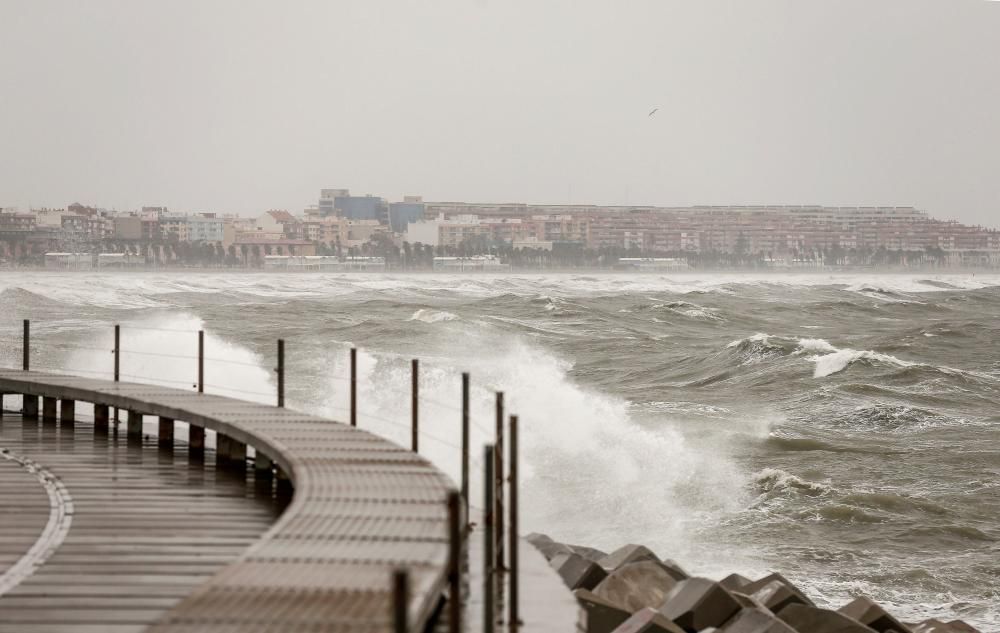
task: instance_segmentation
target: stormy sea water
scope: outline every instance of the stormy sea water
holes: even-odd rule
[[[904,619],[962,618],[985,631],[1000,631],[1000,283],[998,275],[508,275],[504,276],[155,273],[0,273],[1,363],[19,367],[21,319],[32,319],[34,367],[111,377],[112,323],[122,324],[122,378],[192,388],[197,329],[206,331],[206,391],[273,402],[275,339],[287,340],[288,401],[292,407],[344,420],[349,347],[359,346],[360,424],[404,443],[408,437],[409,358],[421,357],[422,452],[457,477],[460,371],[472,372],[474,443],[492,438],[494,390],[503,390],[523,429],[523,526],[563,540],[611,549],[626,542],[644,543],[693,572],[715,578],[736,571],[753,577],[777,569],[831,606],[867,594]]]

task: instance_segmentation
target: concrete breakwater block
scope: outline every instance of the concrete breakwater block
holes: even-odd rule
[[[533,533],[524,538],[533,545],[544,555],[546,559],[551,561],[557,554],[574,554],[573,550],[568,546],[555,541],[546,535],[537,533]]]
[[[741,609],[741,605],[732,594],[718,583],[704,578],[690,578],[679,582],[667,596],[659,611],[685,630],[691,632],[697,632],[709,627],[720,627]]]
[[[955,620],[947,622],[932,618],[911,626],[913,633],[980,633],[978,630],[961,620]]]
[[[847,616],[835,611],[795,603],[789,605],[778,613],[778,617],[791,627],[801,633],[875,633],[873,629]]]
[[[551,566],[558,572],[563,581],[571,590],[580,589],[592,590],[608,576],[607,572],[600,566],[578,554],[574,553],[566,554],[558,554],[549,561]]]
[[[645,560],[651,560],[660,561],[659,557],[653,552],[644,546],[633,544],[628,544],[615,550],[597,562],[605,569],[610,572],[626,564],[638,562]]]
[[[656,633],[662,631],[696,633],[981,633],[961,620],[946,622],[931,618],[919,624],[904,624],[869,598],[858,598],[837,610],[818,608],[807,595],[781,574],[775,572],[754,581],[735,572],[717,582],[704,578],[691,577],[674,561],[662,558],[644,545],[628,544],[608,553],[591,547],[561,543],[544,534],[532,533],[526,537],[546,558],[577,598],[587,619],[587,633]]]
[[[808,598],[793,586],[781,580],[774,579],[748,594],[750,598],[758,602],[771,611],[776,613],[792,603],[815,606]],[[752,585],[743,590],[748,590]]]
[[[798,633],[775,616],[772,612],[763,608],[755,607],[753,608],[743,608],[723,626],[719,629],[720,633]]]
[[[719,581],[719,584],[728,590],[733,591],[742,591],[742,588],[753,583],[753,581],[737,573],[733,573]]]
[[[645,608],[638,611],[612,632],[614,633],[684,633],[684,631],[664,616],[654,609],[650,608]]]
[[[678,582],[658,560],[642,560],[624,565],[614,570],[594,589],[594,593],[608,601],[621,606],[632,612],[645,608],[659,608]]]
[[[882,607],[865,597],[859,597],[837,611],[842,614],[852,618],[881,633],[887,633],[892,630],[898,633],[912,633],[911,629],[886,612]]]
[[[794,602],[809,606],[816,606],[808,597],[786,578],[778,573],[772,573],[739,589],[740,593],[753,597],[775,612]]]
[[[621,547],[597,561],[608,573],[627,564],[650,560],[658,562],[677,580],[682,580],[690,577],[677,563],[671,560],[662,560],[652,551],[641,545],[630,544]]]
[[[588,590],[578,589],[573,593],[586,613],[587,633],[611,633],[632,616],[631,612],[596,595]]]
[[[597,563],[602,559],[608,556],[608,554],[601,550],[584,546],[572,545],[568,545],[575,553],[592,562]]]

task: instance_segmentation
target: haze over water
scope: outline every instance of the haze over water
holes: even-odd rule
[[[122,323],[122,379],[167,381],[188,388],[195,374],[196,329],[207,330],[207,391],[272,402],[275,338],[287,339],[289,406],[345,419],[348,347],[361,347],[361,425],[406,442],[410,357],[422,358],[423,452],[457,477],[459,373],[472,372],[475,444],[491,437],[493,389],[502,389],[524,426],[524,528],[607,549],[628,542],[644,543],[699,575],[720,576],[735,571],[754,576],[776,569],[837,607],[856,594],[867,594],[904,619],[960,617],[988,632],[1000,630],[1000,335],[1000,275],[514,275],[510,276],[22,273],[0,275],[3,365],[19,366],[21,318],[33,319],[34,367],[111,376],[112,323]]]

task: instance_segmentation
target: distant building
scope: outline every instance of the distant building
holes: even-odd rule
[[[536,249],[546,251],[553,251],[553,241],[547,241],[539,240],[535,237],[530,237],[520,240],[513,240],[511,243],[513,249]]]
[[[403,202],[389,203],[388,217],[391,230],[396,233],[401,233],[405,232],[407,227],[410,223],[422,220],[424,216],[425,205],[420,197],[412,196],[408,196]]]
[[[159,227],[162,239],[170,241],[181,242],[191,241],[189,232],[190,226],[186,215],[178,213],[166,213],[159,216]]]
[[[321,217],[329,217],[337,215],[335,203],[336,199],[350,196],[349,189],[321,189],[320,196],[317,207],[317,214]]]
[[[256,231],[268,235],[280,235],[287,239],[295,239],[299,238],[301,221],[294,217],[287,210],[270,210],[258,217],[256,224]]]
[[[36,218],[33,214],[25,213],[10,212],[8,213],[0,213],[0,236],[9,238],[10,237],[24,236],[36,230],[37,226],[36,222]]]
[[[224,222],[222,218],[217,218],[215,213],[205,213],[198,215],[187,216],[188,226],[188,239],[192,242],[219,243],[224,241]]]
[[[464,241],[481,237],[490,238],[490,225],[482,223],[478,216],[460,215],[449,217],[439,215],[437,219],[412,222],[407,227],[405,239],[411,243],[420,243],[433,246],[458,246]]]
[[[388,205],[383,198],[367,195],[369,196],[343,196],[335,198],[334,204],[337,216],[352,220],[373,220],[388,224]]]
[[[144,257],[138,255],[134,255],[122,253],[102,253],[97,255],[97,268],[130,268],[144,266],[146,262]]]
[[[510,265],[502,263],[498,258],[491,256],[476,256],[474,257],[435,257],[433,260],[433,269],[437,271],[448,272],[465,272],[469,271],[484,272],[498,272],[510,270]]]
[[[245,245],[249,248],[257,247],[261,255],[294,255],[311,256],[316,254],[316,246],[314,242],[304,240],[262,238],[252,235],[243,234],[238,236],[234,246],[241,248]]]
[[[93,255],[89,253],[55,252],[50,252],[44,254],[44,265],[46,268],[61,269],[88,269],[93,267]]]
[[[117,240],[130,240],[137,241],[143,239],[143,225],[142,218],[134,214],[121,216],[113,218],[113,237]]]
[[[90,240],[101,240],[111,235],[111,230],[108,225],[106,218],[96,215],[84,214],[69,214],[61,216],[61,227],[64,232],[72,234],[79,239]]]

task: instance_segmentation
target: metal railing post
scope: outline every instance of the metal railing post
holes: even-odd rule
[[[392,595],[393,605],[393,629],[394,633],[410,633],[408,619],[409,587],[409,577],[408,572],[405,568],[401,568],[394,571],[393,576],[393,591]]]
[[[466,515],[468,518],[469,496],[469,465],[470,431],[470,374],[466,372],[462,374],[462,441],[461,448],[462,452],[461,475],[461,493]]]
[[[412,359],[411,364],[411,448],[413,452],[419,452],[419,363],[418,359]]]
[[[350,423],[352,427],[357,427],[357,349],[352,347],[350,351]]]
[[[504,453],[504,424],[505,420],[504,407],[504,392],[496,392],[496,401],[495,456],[494,479],[496,511],[495,516],[496,530],[495,565],[497,570],[506,570],[504,558],[505,549],[504,544]]]
[[[204,393],[204,362],[205,358],[204,341],[204,331],[199,329],[198,336],[198,393]]]
[[[483,578],[484,582],[483,595],[484,612],[483,629],[484,633],[493,633],[496,620],[496,591],[497,581],[494,550],[496,542],[495,523],[494,475],[495,455],[495,447],[487,444],[484,448],[484,509],[485,515],[483,519],[484,535]]]
[[[120,325],[116,324],[114,327],[114,381],[119,383],[120,377]]]
[[[508,551],[509,555],[509,626],[512,631],[516,631],[521,623],[519,617],[519,561],[518,548],[519,544],[518,529],[518,417],[512,415],[509,419],[509,490],[510,510]]]
[[[449,633],[461,633],[462,629],[461,557],[464,530],[461,528],[462,518],[462,505],[460,493],[452,490],[448,495],[449,549],[448,569],[449,595],[448,605],[449,609]]]
[[[283,339],[278,339],[277,344],[277,365],[276,369],[277,377],[277,407],[284,407],[285,401],[285,384],[284,365],[285,347]]]
[[[24,318],[23,323],[23,342],[22,346],[23,356],[23,371],[30,371],[30,320]]]

